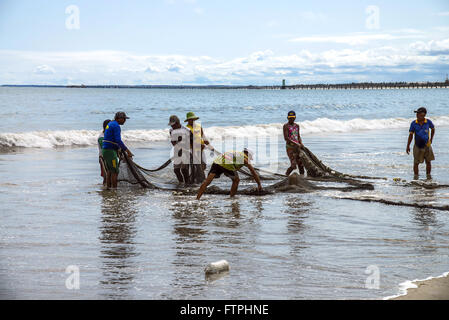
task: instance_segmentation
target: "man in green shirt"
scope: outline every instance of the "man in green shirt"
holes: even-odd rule
[[[223,174],[228,177],[232,179],[232,184],[230,192],[230,196],[232,197],[236,194],[240,180],[237,171],[244,166],[248,167],[258,185],[258,190],[261,191],[262,189],[261,183],[258,175],[249,161],[252,159],[252,154],[249,150],[245,148],[242,152],[226,152],[215,159],[212,165],[208,175],[206,179],[200,187],[197,196],[197,200],[199,200],[209,184],[211,183],[214,178],[219,178]]]

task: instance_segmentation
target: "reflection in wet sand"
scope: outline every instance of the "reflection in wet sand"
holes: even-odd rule
[[[169,208],[173,213],[174,223],[173,227],[176,238],[176,243],[179,244],[194,242],[200,243],[204,241],[204,235],[208,232],[204,229],[207,218],[206,211],[205,213],[206,208],[201,205],[193,204],[189,202],[176,202]]]
[[[413,222],[418,226],[417,243],[416,248],[419,252],[424,253],[431,253],[437,250],[434,243],[435,239],[432,228],[437,226],[438,224],[435,210],[430,209],[426,208],[413,208]],[[431,203],[439,200],[434,189],[413,188],[412,199],[417,203]]]
[[[132,258],[139,255],[136,249],[134,240],[137,232],[136,227],[136,219],[137,211],[133,205],[136,197],[136,191],[130,192],[126,190],[104,190],[100,192],[102,198],[100,236],[101,249],[102,273],[103,277],[99,283],[106,293],[106,298],[112,299],[117,298],[126,300],[136,273],[136,265]]]
[[[307,228],[304,222],[308,216],[311,207],[310,203],[302,200],[300,196],[296,195],[292,195],[285,198],[285,208],[284,213],[288,215],[287,226],[287,231],[289,235],[291,250],[291,255],[298,255],[301,250],[305,248],[304,232]]]
[[[195,292],[199,293],[202,292],[202,284],[197,279],[202,271],[202,267],[201,263],[204,251],[208,247],[207,238],[208,234],[207,221],[209,218],[207,214],[207,206],[200,202],[182,201],[174,201],[168,209],[172,212],[173,222],[173,232],[174,236],[173,243],[173,248],[175,255],[172,265],[174,266],[174,270],[170,286],[172,290],[177,291],[181,288],[195,288]],[[173,294],[167,293],[169,297]]]

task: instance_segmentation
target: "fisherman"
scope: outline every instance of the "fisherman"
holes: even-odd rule
[[[104,138],[104,134],[106,127],[111,120],[110,119],[106,119],[103,123],[103,130],[101,134],[99,136],[97,140],[98,142],[99,156],[99,160],[101,172],[101,176],[103,177],[103,185],[106,185],[107,180],[106,182],[107,177],[105,161],[102,154],[102,147]]]
[[[419,164],[425,161],[426,163],[426,171],[427,179],[431,179],[431,161],[435,160],[434,154],[432,148],[433,139],[435,134],[435,127],[431,120],[426,118],[427,111],[425,107],[421,107],[414,111],[417,119],[412,122],[410,126],[406,152],[408,155],[410,152],[410,144],[415,136],[415,143],[413,148],[414,166],[414,179],[418,179],[419,173]]]
[[[180,119],[175,115],[170,116],[168,125],[172,127],[169,130],[171,142],[174,147],[174,171],[179,182],[181,183],[188,184],[189,182],[189,173],[190,153],[190,149],[191,131],[185,127],[180,124]]]
[[[199,200],[209,184],[211,183],[214,178],[219,178],[223,174],[228,177],[232,180],[232,184],[230,192],[230,196],[232,197],[236,194],[240,180],[237,171],[244,166],[247,166],[258,185],[258,192],[262,191],[260,179],[253,166],[251,165],[250,160],[252,160],[253,156],[252,152],[246,148],[241,152],[226,152],[215,159],[212,165],[206,180],[201,185],[197,195],[197,200]]]
[[[200,119],[193,112],[189,112],[186,114],[186,118],[184,122],[188,123],[186,127],[191,130],[192,134],[191,147],[191,179],[190,183],[202,183],[205,178],[204,172],[206,168],[204,150],[207,145],[213,152],[214,148],[210,144],[205,135],[200,123],[194,121]]]
[[[126,116],[125,112],[117,112],[115,115],[114,121],[109,122],[106,127],[104,134],[102,155],[106,163],[107,175],[107,188],[117,188],[117,179],[119,171],[118,162],[118,153],[120,150],[127,153],[130,158],[134,157],[129,149],[125,145],[121,139],[121,130],[120,125],[123,125],[129,117]]]
[[[300,174],[303,176],[305,172],[304,167],[299,157],[300,148],[303,148],[302,140],[300,136],[300,129],[299,124],[295,123],[296,115],[294,111],[289,111],[287,117],[288,121],[283,127],[283,132],[284,138],[286,142],[286,151],[291,164],[287,170],[285,175],[289,176],[293,170],[294,170],[298,167]]]

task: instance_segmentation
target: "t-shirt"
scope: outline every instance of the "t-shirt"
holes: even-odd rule
[[[190,164],[190,137],[191,133],[190,130],[183,126],[179,127],[181,128],[176,129],[170,128],[169,132],[170,134],[170,140],[177,143],[174,147],[175,152],[174,153],[174,159],[173,164]]]
[[[300,129],[298,124],[294,123],[296,124],[291,125],[287,123],[287,126],[288,138],[293,141],[299,144]],[[289,141],[285,144],[287,144],[287,147],[296,147],[296,144],[293,143]]]
[[[434,129],[434,125],[431,120],[427,119],[425,119],[423,124],[421,125],[419,124],[417,120],[413,121],[410,126],[410,130],[409,131],[414,133],[415,135],[415,142],[416,146],[420,148],[424,148],[426,146],[430,146],[430,129]]]
[[[112,149],[117,150],[120,148],[124,151],[128,150],[127,149],[127,148],[124,144],[121,139],[121,130],[120,126],[116,120],[109,122],[105,130],[104,135],[103,146],[102,144],[103,149]]]
[[[248,160],[248,158],[246,154],[242,152],[237,152],[234,151],[230,152],[226,152],[215,159],[214,162],[215,163],[230,171],[237,171],[246,164],[243,163],[245,159]]]
[[[199,123],[194,123],[193,127],[189,125],[185,126],[191,131],[192,135],[191,134],[192,141],[191,139],[192,144],[191,146],[192,150],[193,164],[200,164],[205,162],[205,155],[203,149],[206,145],[205,144],[205,140],[208,140],[207,139],[201,126]]]

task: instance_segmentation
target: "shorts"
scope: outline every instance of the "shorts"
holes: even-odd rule
[[[299,159],[299,150],[297,146],[293,147],[287,147],[286,149],[287,155],[290,161],[291,165],[291,167],[295,167],[295,169],[297,164],[299,167],[303,167],[303,165],[301,161]]]
[[[429,162],[436,159],[435,158],[435,157],[431,146],[425,146],[424,148],[420,148],[415,144],[413,148],[414,163],[417,164],[423,163],[424,161]]]
[[[215,163],[213,163],[209,172],[209,174],[214,173],[216,178],[218,178],[223,174],[233,180],[236,178],[238,178],[238,174],[236,171],[232,171],[225,168]]]
[[[102,152],[106,167],[107,172],[119,174],[118,160],[117,151],[113,149],[103,149]]]
[[[174,164],[173,166],[175,170],[180,169],[182,170],[190,168],[189,167],[189,165],[188,164],[184,164],[180,163],[182,164]]]

